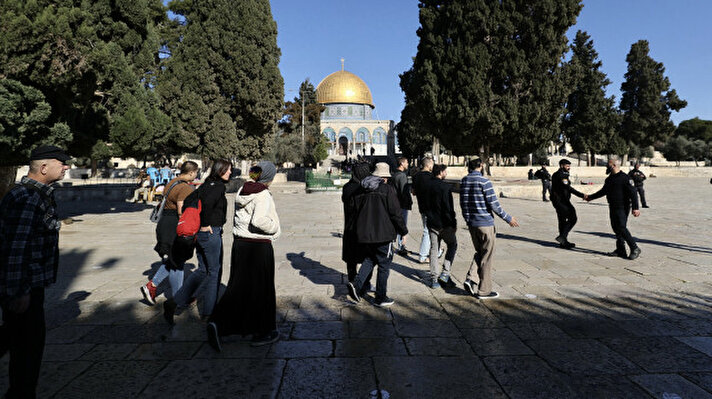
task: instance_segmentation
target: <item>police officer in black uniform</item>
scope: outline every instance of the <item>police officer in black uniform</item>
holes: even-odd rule
[[[551,197],[551,185],[552,187],[551,179],[552,179],[551,175],[546,168],[546,165],[542,163],[541,168],[533,175],[537,178],[541,180],[542,184],[542,197],[544,202],[548,202],[546,195],[548,191],[549,197]]]
[[[640,164],[636,162],[634,166],[634,169],[629,172],[629,177],[633,180],[635,189],[636,189],[640,199],[641,205],[642,203],[642,208],[649,208],[646,202],[645,195],[644,186],[643,182],[646,178],[645,174],[640,170]]]
[[[621,162],[619,159],[612,159],[608,161],[608,168],[607,173],[611,174],[606,179],[603,188],[596,193],[586,196],[587,201],[595,200],[605,195],[609,206],[609,213],[611,225],[616,236],[616,250],[608,254],[611,256],[617,256],[634,260],[640,255],[641,251],[634,240],[627,228],[627,223],[628,215],[632,209],[632,215],[637,218],[640,214],[638,207],[638,196],[633,182],[626,173],[620,170]],[[629,246],[631,251],[629,256],[626,256],[626,242]]]
[[[552,175],[552,185],[550,197],[557,214],[558,222],[559,235],[555,240],[559,243],[561,248],[570,249],[576,245],[568,241],[568,234],[577,222],[576,210],[570,201],[571,193],[580,198],[584,198],[584,194],[573,188],[571,185],[569,174],[571,162],[563,158],[559,163],[560,169]]]

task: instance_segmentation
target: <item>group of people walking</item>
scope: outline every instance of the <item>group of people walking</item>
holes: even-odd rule
[[[202,306],[199,310],[201,320],[205,322],[208,340],[214,349],[221,351],[221,337],[235,334],[252,335],[252,345],[258,346],[275,342],[279,337],[276,327],[276,296],[274,284],[274,256],[272,242],[281,235],[279,220],[269,187],[276,174],[276,167],[271,162],[261,161],[249,170],[250,181],[245,182],[236,195],[232,229],[233,237],[230,277],[225,293],[218,299],[223,266],[223,230],[228,214],[225,184],[232,174],[232,164],[228,159],[213,160],[209,175],[194,193],[191,184],[197,174],[198,165],[190,161],[184,163],[180,175],[167,185],[165,210],[156,228],[157,243],[155,249],[163,261],[153,278],[141,290],[144,297],[151,305],[156,303],[157,288],[168,276],[172,295],[164,302],[164,317],[169,324],[174,324],[174,316],[200,298]],[[195,237],[182,237],[175,232],[187,201],[192,195],[200,204],[200,228]],[[198,261],[198,268],[183,281],[184,264],[193,256],[194,250]]]

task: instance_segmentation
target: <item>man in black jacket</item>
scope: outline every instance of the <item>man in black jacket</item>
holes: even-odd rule
[[[424,263],[426,262],[430,249],[430,238],[427,226],[427,218],[426,214],[427,210],[427,190],[430,180],[433,180],[432,170],[434,163],[432,158],[424,158],[422,162],[422,170],[413,176],[413,191],[417,199],[418,207],[421,216],[423,227],[423,233],[419,253],[419,262]]]
[[[568,241],[568,234],[577,222],[576,210],[570,201],[571,193],[583,199],[585,195],[572,187],[569,174],[570,168],[570,161],[563,159],[559,162],[560,168],[552,177],[552,188],[550,197],[557,214],[559,235],[555,240],[559,243],[561,248],[570,249],[576,245]]]
[[[640,170],[640,164],[636,162],[634,166],[634,169],[629,172],[629,177],[633,180],[635,188],[639,196],[642,208],[648,208],[648,206],[645,198],[644,181],[646,178],[645,174]]]
[[[403,221],[395,189],[386,182],[390,175],[388,163],[381,162],[377,164],[372,176],[364,178],[361,182],[362,191],[356,194],[355,232],[356,238],[365,254],[365,258],[355,279],[347,284],[351,298],[358,302],[363,292],[365,282],[375,266],[378,265],[375,305],[381,307],[391,306],[395,302],[387,296],[387,283],[390,265],[393,256],[391,244],[397,234],[406,235],[408,231]]]
[[[344,232],[342,238],[342,259],[346,264],[348,281],[352,282],[356,276],[357,270],[357,264],[361,263],[364,259],[363,252],[359,246],[355,234],[355,212],[356,214],[355,195],[361,190],[360,181],[370,175],[370,165],[365,162],[360,162],[353,166],[352,178],[342,187],[342,200],[344,207]]]
[[[454,283],[450,277],[451,266],[457,250],[456,229],[456,219],[452,194],[452,187],[444,181],[447,175],[447,167],[441,163],[433,167],[432,173],[435,178],[431,180],[427,192],[427,225],[429,232],[431,245],[430,254],[430,288],[439,288],[441,284],[446,287],[453,287]],[[448,246],[441,274],[439,270],[438,252],[441,239]]]
[[[533,175],[537,178],[541,180],[542,184],[542,197],[544,202],[548,202],[546,195],[548,191],[549,197],[551,197],[551,192],[552,184],[551,179],[552,179],[551,175],[546,168],[546,165],[542,163],[541,168]]]
[[[408,177],[406,171],[408,168],[408,160],[404,157],[398,158],[398,166],[390,181],[395,188],[398,198],[404,223],[407,225],[408,214],[412,207],[413,202],[411,194],[411,186],[408,181]],[[402,256],[406,256],[408,252],[406,248],[406,240],[407,236],[398,235],[396,239],[396,252]]]
[[[616,236],[616,250],[608,255],[626,258],[626,252],[625,243],[629,245],[631,252],[627,259],[634,260],[639,256],[641,251],[634,240],[627,228],[627,223],[628,215],[632,206],[632,215],[637,218],[640,214],[637,192],[632,182],[627,174],[621,171],[621,163],[620,159],[615,158],[608,160],[608,169],[611,175],[606,178],[603,188],[594,194],[588,195],[585,199],[588,201],[594,200],[605,195],[609,206],[609,214],[611,225]]]

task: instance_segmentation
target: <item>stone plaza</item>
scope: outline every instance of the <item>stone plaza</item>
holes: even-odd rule
[[[458,207],[458,252],[452,269],[457,288],[432,290],[423,283],[429,266],[418,262],[418,254],[394,257],[388,292],[396,304],[385,310],[371,305],[372,294],[356,305],[346,297],[345,266],[341,260],[342,206],[339,193],[304,193],[304,183],[285,183],[272,186],[284,234],[275,244],[278,320],[282,340],[269,346],[252,348],[247,337],[225,338],[221,354],[207,344],[204,326],[195,307],[181,314],[172,328],[162,318],[163,295],[153,308],[143,301],[139,289],[160,265],[154,251],[155,225],[148,220],[150,206],[120,202],[61,202],[59,211],[73,222],[63,225],[60,235],[61,260],[58,283],[47,290],[46,307],[48,334],[38,393],[39,397],[74,398],[192,397],[239,398],[649,398],[712,398],[712,219],[709,178],[659,178],[645,182],[650,209],[643,209],[641,217],[629,219],[629,228],[643,251],[635,262],[606,256],[615,246],[604,198],[589,204],[575,199],[579,220],[569,238],[578,247],[566,251],[555,245],[556,217],[552,205],[533,198],[501,198],[502,206],[519,220],[521,227],[511,228],[498,219],[494,279],[500,298],[481,301],[467,294],[462,285],[474,251]],[[423,229],[416,209],[409,217],[408,249],[417,250]],[[232,242],[229,219],[224,240],[226,251],[222,283],[229,279],[229,252]],[[0,360],[0,393],[6,389],[8,356]],[[194,257],[187,268],[195,269],[197,262]]]

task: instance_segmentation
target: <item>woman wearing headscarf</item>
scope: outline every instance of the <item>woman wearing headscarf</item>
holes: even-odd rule
[[[201,226],[196,236],[196,252],[199,264],[198,269],[188,277],[181,288],[176,294],[173,300],[169,300],[164,303],[164,316],[169,323],[173,325],[173,317],[177,307],[186,308],[203,286],[203,309],[201,313],[201,319],[207,319],[212,313],[217,300],[218,289],[222,272],[223,248],[222,234],[227,214],[227,200],[225,196],[225,183],[229,180],[232,170],[232,164],[230,160],[219,159],[214,161],[209,175],[199,189],[198,196],[201,203],[200,221]]]
[[[342,200],[344,208],[344,230],[342,238],[342,260],[346,262],[347,270],[347,277],[349,282],[353,282],[357,272],[356,269],[358,264],[362,262],[364,258],[363,251],[360,249],[355,236],[354,227],[355,229],[354,217],[356,212],[354,198],[361,188],[360,181],[371,174],[370,165],[365,162],[360,162],[355,165],[353,169],[352,178],[342,187]]]
[[[251,180],[245,183],[236,196],[233,233],[234,237],[232,251],[230,277],[226,291],[216,306],[207,326],[208,341],[215,350],[221,351],[220,337],[235,334],[252,335],[252,346],[259,346],[276,342],[279,338],[276,323],[275,262],[272,243],[281,233],[280,225],[273,198],[269,188],[276,173],[275,165],[267,161],[261,161],[250,169],[249,173]]]

